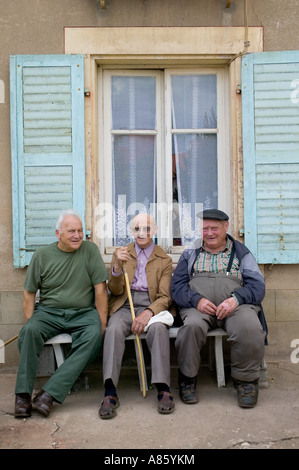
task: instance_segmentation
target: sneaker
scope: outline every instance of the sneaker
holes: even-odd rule
[[[186,404],[194,404],[198,402],[198,398],[196,394],[196,383],[193,382],[185,383],[184,382],[179,384],[179,388],[180,396],[181,400]]]
[[[238,405],[241,407],[250,408],[254,407],[257,403],[258,395],[259,390],[257,381],[252,383],[247,382],[237,381],[234,380],[234,385],[237,391],[238,395]]]

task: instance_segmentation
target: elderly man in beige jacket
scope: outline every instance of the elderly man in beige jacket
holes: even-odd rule
[[[158,393],[158,412],[166,414],[174,411],[174,402],[170,390],[170,359],[168,326],[162,322],[153,322],[146,328],[151,318],[155,315],[170,308],[172,302],[170,294],[170,288],[172,273],[172,260],[163,250],[152,241],[158,230],[155,221],[149,214],[141,213],[133,218],[130,225],[131,231],[134,237],[134,242],[124,247],[117,248],[113,256],[110,269],[108,286],[111,293],[109,301],[109,320],[105,335],[103,353],[103,374],[105,390],[105,395],[100,407],[99,414],[102,419],[107,419],[115,416],[119,401],[116,389],[118,382],[125,345],[125,338],[132,333],[138,336],[147,330],[146,339],[151,355],[152,383],[156,385]],[[130,285],[135,314],[135,319],[133,322],[126,289],[124,275],[122,267],[125,262]]]

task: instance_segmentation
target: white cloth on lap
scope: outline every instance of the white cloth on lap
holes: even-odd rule
[[[161,322],[169,326],[172,326],[174,319],[173,315],[169,312],[170,311],[165,310],[155,315],[150,319],[144,330],[146,333],[151,324],[155,323],[156,322]]]

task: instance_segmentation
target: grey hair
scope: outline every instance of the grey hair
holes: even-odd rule
[[[56,222],[56,230],[60,232],[61,232],[61,226],[63,221],[66,216],[70,215],[78,218],[81,222],[82,224],[82,220],[81,216],[76,210],[72,209],[68,209],[61,212]]]

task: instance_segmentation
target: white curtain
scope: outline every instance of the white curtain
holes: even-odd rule
[[[217,185],[217,115],[216,75],[178,75],[172,77],[172,108],[173,152],[175,165],[174,174],[174,198],[177,202],[179,207],[179,224],[181,244],[186,245],[192,244],[200,235],[198,214],[202,209],[217,208],[218,198]]]
[[[150,212],[150,207],[156,200],[156,137],[142,132],[155,130],[156,124],[156,86],[155,77],[145,76],[113,76],[112,81],[112,127],[115,132],[112,137],[113,155],[113,202],[115,210],[114,237],[114,245],[128,244],[132,239],[128,227],[129,222],[134,215],[141,211]]]

